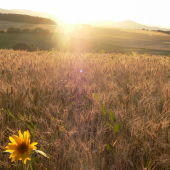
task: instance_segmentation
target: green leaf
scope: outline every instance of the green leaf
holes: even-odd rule
[[[37,152],[33,151],[35,152],[29,156],[31,156],[31,160],[33,160],[38,157],[38,156]]]
[[[61,132],[65,133],[66,131],[64,126],[61,126],[59,130]]]
[[[113,127],[112,126],[107,120],[106,123],[109,127]]]
[[[34,150],[34,153],[33,153],[30,156],[31,157],[31,160],[27,160],[27,164],[29,164],[31,166],[31,164],[33,161],[37,160],[38,157],[38,154],[35,152],[35,150]],[[32,168],[30,167],[30,168]],[[32,169],[31,170],[32,170]]]
[[[97,95],[93,93],[92,92],[93,97],[99,101],[100,101],[99,97]]]
[[[116,123],[114,126],[114,132],[118,132],[119,130],[119,123]]]
[[[22,116],[18,114],[18,117],[21,119],[19,120],[23,120]]]
[[[32,164],[30,164],[30,169],[33,170]]]
[[[29,114],[29,120],[31,123],[31,114]]]
[[[116,151],[115,150],[111,144],[107,144],[107,149],[109,152],[114,154],[115,155],[116,155]]]
[[[7,113],[16,120],[17,120],[8,109],[7,108]]]
[[[58,96],[60,94],[60,90],[58,88],[57,92]]]
[[[107,113],[107,112],[103,105],[101,106],[103,114],[106,115]]]
[[[65,125],[63,121],[59,121],[61,122],[59,124],[64,127]]]
[[[111,144],[107,144],[107,149],[111,154],[112,152],[112,145]]]
[[[35,135],[33,131],[30,132],[33,138],[35,138]]]
[[[26,120],[26,114],[24,112],[24,117]]]
[[[37,124],[34,125],[34,130],[38,129],[37,128]]]
[[[34,126],[30,123],[29,122],[25,122],[27,126],[27,128],[33,131],[34,130]]]
[[[35,152],[40,154],[48,158],[50,158],[42,151],[38,150],[34,150]]]
[[[3,151],[3,155],[7,155],[12,153],[11,152]]]
[[[113,122],[114,122],[114,114],[111,110],[109,113],[110,120]]]

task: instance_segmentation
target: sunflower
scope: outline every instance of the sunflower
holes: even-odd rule
[[[28,130],[26,131],[24,131],[24,135],[23,136],[20,129],[19,132],[19,136],[14,135],[11,137],[10,135],[9,138],[12,143],[8,143],[8,144],[5,148],[7,149],[6,152],[11,152],[9,159],[10,158],[12,158],[11,162],[13,162],[15,160],[22,160],[25,165],[27,161],[27,160],[31,160],[30,155],[31,154],[33,153],[33,149],[37,149],[35,145],[39,144],[36,142],[34,142],[30,144],[30,134]]]

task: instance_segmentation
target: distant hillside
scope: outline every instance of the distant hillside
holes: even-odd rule
[[[55,22],[50,19],[38,17],[31,16],[27,15],[15,14],[4,14],[0,13],[0,20],[6,21],[19,22],[23,23],[36,24],[44,24],[57,25]]]
[[[166,31],[170,30],[170,29],[165,28],[155,27],[145,25],[134,22],[135,21],[128,20],[117,22],[116,22],[109,20],[97,20],[99,21],[94,21],[86,22],[89,24],[93,26],[102,27],[113,27],[118,28],[133,29],[141,29],[156,30],[162,30]]]
[[[27,10],[23,9],[11,9],[13,10],[1,9],[0,7],[0,13],[13,14],[17,14],[28,15],[38,17],[46,18],[50,19],[54,21],[58,24],[62,24],[63,22],[54,15],[48,13],[36,11]]]
[[[11,10],[3,9],[0,8],[0,13],[15,13],[15,12]]]
[[[50,14],[43,12],[33,11],[22,9],[12,9],[13,12],[17,14],[20,14],[33,16],[46,18],[50,18],[52,16]]]

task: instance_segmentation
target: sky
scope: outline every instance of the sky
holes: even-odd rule
[[[82,23],[87,21],[96,20],[111,20],[117,22],[117,21],[130,20],[134,21],[138,23],[149,25],[155,25],[165,27],[170,27],[170,9],[169,11],[170,4],[170,0],[30,0],[26,1],[22,0],[5,0],[0,3],[0,8],[5,9],[29,9],[27,10],[46,12],[54,15],[68,23]]]

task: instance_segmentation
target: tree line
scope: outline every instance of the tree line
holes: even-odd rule
[[[34,44],[18,43],[16,44],[15,44],[12,46],[13,50],[17,50],[28,51],[36,51],[36,48]]]
[[[170,34],[170,31],[157,30],[152,30],[155,31],[160,32],[168,34]]]
[[[158,30],[160,29],[156,30],[151,30],[152,31],[159,32],[163,33],[170,34],[170,31]],[[141,30],[145,30],[149,31],[149,30],[144,28]]]
[[[17,14],[4,14],[0,13],[0,20],[6,21],[19,22],[33,24],[44,24],[57,25],[53,20],[45,18],[40,17],[36,17],[27,15]]]
[[[41,27],[37,27],[33,29],[26,28],[24,29],[19,28],[9,27],[6,32],[6,33],[39,33],[46,34],[50,33],[50,31],[42,28]],[[4,31],[1,33],[5,33],[5,31],[1,30]]]
[[[6,30],[8,31],[0,30],[0,33],[38,33],[39,35],[39,33],[43,34],[47,34],[51,32],[50,31],[42,28],[41,27],[37,27],[33,29],[26,28],[24,29],[18,28],[10,27]]]

